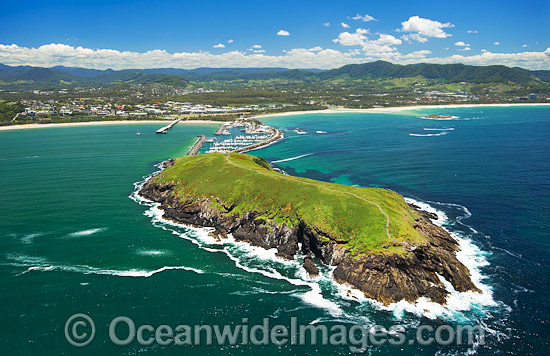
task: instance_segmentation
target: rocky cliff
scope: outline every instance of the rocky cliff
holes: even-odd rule
[[[160,207],[164,212],[164,218],[181,223],[204,227],[213,227],[215,236],[222,238],[230,234],[235,238],[267,249],[276,248],[280,257],[291,259],[298,253],[300,244],[302,253],[306,254],[304,266],[307,272],[313,276],[319,273],[311,254],[327,265],[337,266],[332,276],[339,282],[348,284],[360,290],[368,297],[386,304],[399,301],[403,299],[411,302],[425,296],[435,302],[443,304],[448,294],[439,276],[450,282],[457,291],[479,291],[470,278],[469,270],[455,257],[458,245],[448,232],[432,223],[427,213],[419,212],[414,228],[428,239],[424,245],[402,244],[403,254],[378,254],[355,256],[343,246],[322,231],[317,231],[301,221],[297,227],[292,228],[261,218],[262,213],[254,211],[235,213],[232,206],[227,206],[213,197],[200,199],[182,196],[175,193],[173,185],[161,185],[151,179],[141,188],[140,195],[152,201],[160,203]]]

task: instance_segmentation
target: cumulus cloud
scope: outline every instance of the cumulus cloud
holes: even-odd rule
[[[349,28],[351,27],[347,24],[343,22],[340,23],[341,27],[345,28]]]
[[[468,30],[467,33],[472,34],[477,34],[478,32],[478,30]]]
[[[523,44],[522,47],[524,48],[528,46],[527,44]]]
[[[470,44],[466,44],[466,43],[462,41],[459,41],[455,43],[455,46],[465,47],[470,46]]]
[[[465,47],[457,50],[461,51],[469,51],[472,49],[469,47]]]
[[[369,31],[361,28],[358,28],[355,33],[351,33],[346,31],[339,34],[338,38],[332,40],[334,43],[338,43],[344,46],[354,46],[363,44],[367,39],[365,35]]]
[[[431,51],[427,50],[420,50],[409,53],[403,56],[404,59],[417,59],[417,60],[426,58],[426,56],[432,53]]]
[[[496,45],[500,45],[500,42],[497,41],[492,44]]]
[[[390,41],[390,38],[379,38],[362,43],[360,49],[354,48],[347,52],[330,49],[321,49],[314,47],[310,49],[300,48],[287,51],[282,55],[277,56],[241,51],[233,51],[217,54],[204,51],[171,53],[163,50],[153,50],[145,52],[120,51],[108,49],[94,49],[58,44],[51,44],[34,48],[0,44],[0,63],[11,65],[25,65],[51,67],[59,65],[99,69],[105,69],[178,68],[188,69],[202,67],[258,67],[315,68],[328,69],[354,63],[361,63],[381,59],[403,64],[418,63],[460,63],[476,65],[486,65],[499,64],[534,69],[546,69],[550,67],[550,47],[542,52],[498,53],[486,52],[476,55],[466,55],[458,54],[446,57],[426,57],[430,52],[426,50],[403,54],[390,46],[380,44]]]
[[[372,16],[367,14],[363,15],[361,15],[358,13],[353,17],[348,17],[349,19],[356,20],[360,20],[366,22],[373,21],[377,21],[377,19]]]
[[[290,33],[288,31],[284,30],[282,30],[282,29],[278,31],[277,34],[279,36],[290,36]]]
[[[411,16],[409,19],[401,23],[402,27],[398,31],[411,34],[402,36],[407,40],[415,40],[421,42],[426,42],[428,38],[445,38],[453,35],[447,33],[442,29],[454,27],[454,25],[450,23],[441,23],[441,22],[419,17],[420,16]]]
[[[419,43],[424,43],[428,41],[428,39],[416,33],[411,33],[413,34],[409,34],[401,36],[401,38],[409,42],[416,41],[421,42]]]
[[[402,44],[402,43],[401,39],[398,39],[391,35],[387,34],[379,34],[379,39],[374,41],[376,43],[382,45],[397,45]]]
[[[369,40],[366,34],[370,34],[367,29],[358,28],[354,33],[347,32],[343,32],[339,34],[338,38],[332,40],[333,42],[338,43],[344,46],[361,46],[363,51],[366,53],[386,53],[397,52],[397,50],[392,46],[401,44],[402,41],[389,34],[379,34],[379,38],[375,40]]]
[[[323,50],[323,48],[319,46],[314,46],[316,47],[309,48],[308,51],[317,52]]]
[[[262,48],[262,46],[258,44],[254,45],[250,47],[254,49],[258,49]]]
[[[234,41],[235,40],[231,39],[227,41],[229,44],[233,43]]]
[[[219,43],[215,45],[214,44],[213,48],[225,48],[225,45],[221,43]]]

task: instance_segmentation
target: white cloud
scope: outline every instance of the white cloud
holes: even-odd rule
[[[215,45],[214,44],[213,48],[225,48],[225,45],[221,43],[219,43]]]
[[[308,51],[317,52],[323,50],[323,48],[319,46],[314,46],[316,47],[309,48]]]
[[[431,51],[427,50],[418,50],[420,51],[415,51],[403,56],[403,58],[408,59],[422,59],[426,58],[426,56],[432,53]]]
[[[392,46],[401,44],[403,42],[391,35],[385,34],[379,34],[379,38],[375,40],[369,40],[366,35],[370,32],[366,29],[358,28],[355,33],[343,32],[339,34],[338,38],[332,40],[333,42],[338,43],[344,46],[361,46],[363,51],[370,54],[379,53],[388,53],[397,52],[397,50]]]
[[[358,13],[353,17],[348,17],[349,19],[356,20],[361,20],[365,22],[373,21],[377,21],[377,19],[372,16],[367,14],[363,15],[363,16]]]
[[[472,34],[477,34],[478,32],[478,30],[468,30],[467,33]]]
[[[250,47],[254,49],[258,49],[262,48],[262,46],[257,44]]]
[[[469,51],[472,49],[469,47],[465,47],[457,50],[461,51]]]
[[[278,36],[290,36],[290,33],[288,31],[284,30],[279,30],[277,33]]]
[[[428,41],[428,39],[416,33],[411,33],[413,34],[403,35],[402,34],[401,38],[409,42],[414,41],[412,40],[417,41],[421,43],[424,43]]]
[[[379,39],[374,41],[376,43],[382,45],[397,45],[402,44],[402,40],[398,39],[391,35],[385,34],[379,34]]]
[[[344,46],[352,46],[361,45],[368,39],[365,35],[369,31],[364,29],[358,28],[355,33],[343,32],[339,34],[338,38],[332,40],[334,43],[338,43]]]
[[[233,43],[234,41],[235,40],[231,39],[227,41],[229,44]]]
[[[524,48],[528,46],[527,44],[523,44],[522,47]]]
[[[481,49],[481,51],[482,53],[487,52],[489,52],[485,49]]]
[[[466,44],[466,43],[462,41],[459,41],[454,44],[456,46],[465,47],[470,46],[470,44]]]
[[[492,44],[496,45],[500,45],[500,42],[497,41]]]
[[[318,50],[314,47],[310,50],[302,48],[292,49],[278,56],[239,51],[233,51],[217,54],[204,51],[171,53],[163,50],[153,50],[145,52],[135,52],[106,49],[94,49],[58,44],[45,45],[35,48],[0,44],[0,62],[9,65],[26,65],[48,67],[59,65],[99,69],[117,69],[165,68],[232,67],[273,67],[296,68],[317,68],[326,69],[339,67],[347,64],[360,63],[381,59],[403,64],[420,63],[461,63],[475,65],[488,65],[497,64],[534,69],[546,69],[550,67],[550,48],[540,52],[500,53],[485,52],[475,55],[456,54],[448,57],[425,57],[431,54],[426,50],[403,54],[389,46],[375,45],[376,40],[366,42],[364,47],[373,49],[367,52],[356,49],[346,52],[329,49]]]
[[[340,23],[341,27],[345,28],[349,28],[351,27],[347,24],[343,22]]]
[[[421,42],[426,42],[428,38],[445,38],[453,35],[447,33],[442,29],[454,27],[454,25],[450,23],[441,23],[441,22],[419,17],[420,16],[412,16],[407,20],[402,23],[402,28],[397,30],[400,32],[411,33],[411,34],[402,36],[407,41],[414,40]]]
[[[323,23],[323,26],[328,27],[329,27],[331,26],[330,22],[325,22],[327,23]]]

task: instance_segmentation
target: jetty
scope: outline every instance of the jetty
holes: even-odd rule
[[[189,151],[187,155],[189,155],[187,156],[196,155],[202,147],[207,138],[205,135],[198,135],[199,138],[198,139]]]
[[[215,135],[221,135],[224,130],[226,126],[225,122],[224,124],[223,122],[218,129],[214,134]]]
[[[181,119],[180,117],[173,122],[168,125],[161,128],[157,130],[156,131],[157,134],[167,134],[168,131],[175,125],[182,120]]]

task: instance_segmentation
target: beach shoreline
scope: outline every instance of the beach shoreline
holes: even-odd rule
[[[172,121],[168,120],[121,120],[119,121],[92,121],[68,123],[59,123],[37,124],[10,125],[8,126],[0,126],[0,131],[6,131],[24,129],[47,128],[62,127],[85,126],[92,126],[115,125],[121,124],[123,125],[152,124],[165,124]],[[188,120],[186,121],[182,120],[177,124],[220,124],[220,121],[204,120]]]
[[[461,108],[486,107],[516,107],[527,106],[531,107],[536,106],[543,106],[545,107],[550,106],[550,103],[513,103],[505,104],[499,103],[501,104],[454,104],[432,105],[418,105],[412,106],[390,107],[376,108],[360,109],[332,108],[324,110],[296,111],[253,116],[252,118],[260,120],[262,118],[280,117],[285,116],[309,114],[328,114],[351,113],[393,113],[405,111],[432,109]]]
[[[483,107],[516,107],[527,106],[532,107],[539,106],[550,107],[550,103],[511,103],[509,104],[455,104],[433,105],[423,105],[361,109],[332,108],[324,110],[294,111],[261,115],[256,115],[249,118],[257,119],[278,117],[309,114],[329,114],[352,113],[394,113],[398,112],[428,109],[464,108]],[[18,125],[0,126],[0,131],[6,131],[24,129],[46,128],[59,127],[84,126],[96,126],[105,125],[128,124],[130,125],[141,124],[166,123],[168,121],[160,119],[158,120],[131,120],[109,121],[92,121],[68,123],[29,124]],[[224,122],[209,120],[182,120],[179,124],[219,124]]]

